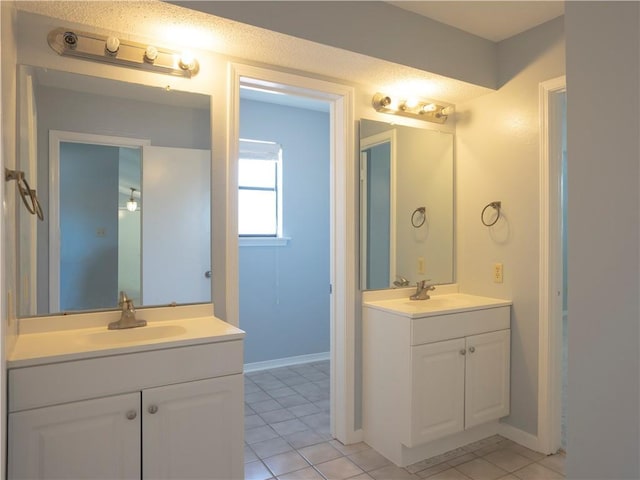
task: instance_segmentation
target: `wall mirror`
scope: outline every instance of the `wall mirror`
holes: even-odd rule
[[[118,308],[118,292],[124,289],[138,307],[211,302],[210,219],[211,124],[209,96],[20,65],[18,83],[19,167],[37,190],[45,215],[42,223],[23,209],[18,212],[18,316],[23,317]]]
[[[366,290],[383,289],[414,285],[418,280],[428,280],[434,284],[453,283],[454,220],[453,213],[454,191],[453,134],[362,119],[360,123],[361,217],[361,289]]]

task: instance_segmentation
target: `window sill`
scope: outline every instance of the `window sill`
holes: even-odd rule
[[[287,246],[291,238],[289,237],[239,237],[239,246],[242,247],[248,246],[249,247],[280,246]]]

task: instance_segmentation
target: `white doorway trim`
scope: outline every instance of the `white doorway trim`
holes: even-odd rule
[[[330,339],[331,373],[331,431],[333,436],[344,443],[351,443],[362,440],[362,431],[355,431],[355,332],[356,300],[356,244],[355,191],[354,89],[350,87],[330,82],[252,66],[234,63],[230,65],[229,92],[229,134],[227,176],[227,225],[226,254],[227,262],[226,303],[227,321],[237,325],[239,312],[238,278],[238,225],[237,162],[238,154],[240,85],[248,85],[270,91],[296,95],[327,102],[330,106],[330,238],[331,328]]]
[[[561,447],[561,404],[562,296],[561,201],[562,150],[561,137],[558,133],[561,127],[561,113],[558,107],[558,94],[566,92],[566,78],[562,76],[539,84],[540,140],[540,189],[539,193],[540,209],[539,241],[540,249],[539,282],[539,350],[538,373],[538,450],[547,454],[555,453]]]
[[[140,139],[54,130],[49,130],[49,262],[49,313],[60,313],[60,199],[60,180],[59,176],[60,166],[60,143],[64,142],[125,147],[136,147],[149,146],[152,142],[148,139]]]

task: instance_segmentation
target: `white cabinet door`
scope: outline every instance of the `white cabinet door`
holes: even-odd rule
[[[402,443],[410,447],[424,443],[464,429],[464,420],[465,342],[463,338],[416,346],[411,348],[412,376],[412,405],[409,419],[411,436]]]
[[[110,479],[139,479],[141,470],[140,447],[140,393],[133,393],[42,408],[9,414],[8,478],[13,480],[22,479]]]
[[[467,355],[465,401],[465,428],[469,428],[483,423],[509,415],[510,382],[510,330],[503,330],[494,332],[467,337],[466,342]]]
[[[241,374],[144,390],[142,394],[143,422],[143,479],[222,479],[227,480],[243,478],[243,380]]]

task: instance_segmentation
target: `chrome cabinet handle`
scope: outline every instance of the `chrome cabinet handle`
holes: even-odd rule
[[[211,278],[212,276],[212,271],[210,270],[204,273],[205,278]]]
[[[150,405],[148,408],[148,412],[151,414],[155,414],[158,410],[158,406],[156,405]]]
[[[137,413],[135,410],[131,410],[126,413],[126,417],[128,420],[132,420],[136,418],[137,417]]]
[[[466,350],[464,349],[462,349],[459,351],[460,355],[466,355]]]
[[[475,347],[471,346],[472,347],[468,347],[470,348],[468,349],[470,353],[474,353],[475,351]]]

